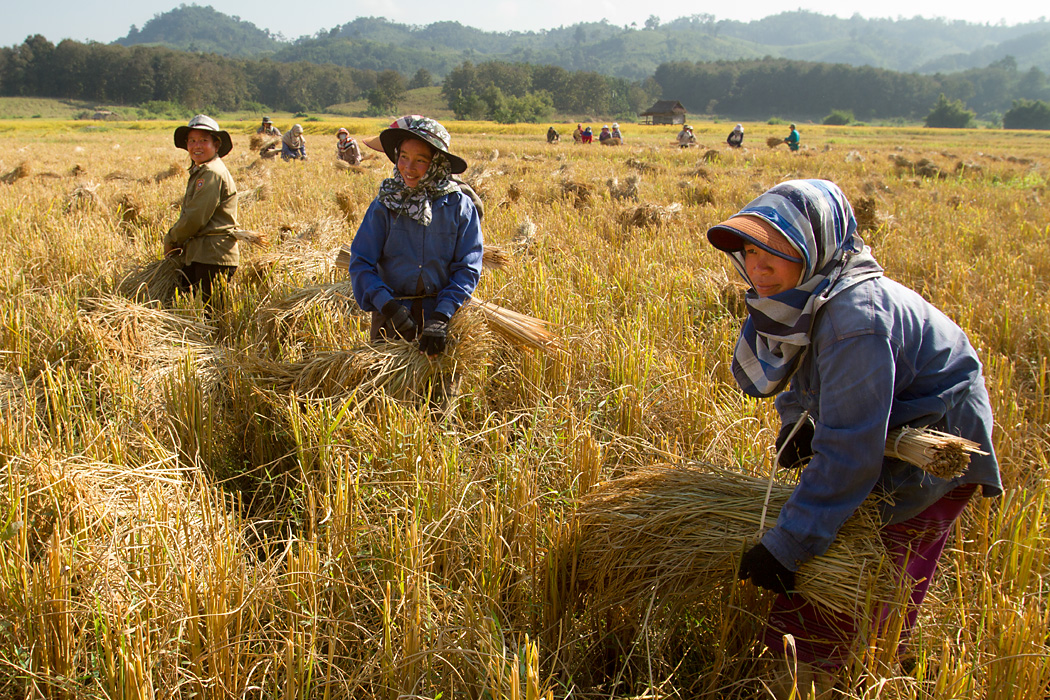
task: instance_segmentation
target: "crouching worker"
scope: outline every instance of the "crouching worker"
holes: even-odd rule
[[[709,242],[726,254],[750,288],[745,299],[749,314],[735,348],[731,371],[742,390],[751,397],[775,397],[782,425],[777,443],[781,468],[801,468],[800,480],[772,528],[741,558],[739,577],[778,594],[768,619],[764,642],[774,657],[784,659],[786,634],[793,635],[799,666],[797,687],[831,691],[836,673],[866,642],[858,637],[866,623],[791,595],[799,565],[827,550],[845,521],[872,491],[889,497],[881,503],[883,525],[879,533],[890,554],[908,602],[901,621],[905,638],[914,624],[953,525],[979,486],[986,498],[1003,492],[992,444],[993,420],[979,357],[962,329],[913,291],[889,279],[857,234],[853,209],[837,185],[820,179],[784,182],[759,196],[733,217],[707,230]],[[932,428],[976,441],[987,455],[972,454],[967,472],[951,480],[938,479],[905,462],[883,456],[888,431],[904,426]],[[782,662],[777,697],[788,697],[791,690],[787,664]],[[875,611],[874,630],[890,616],[889,608]]]
[[[306,140],[303,134],[303,127],[299,124],[295,124],[291,129],[282,136],[282,148],[281,153],[282,159],[286,161],[294,159],[303,160],[307,158],[305,146]]]
[[[340,128],[337,132],[336,154],[338,159],[351,165],[359,165],[362,161],[362,156],[356,140],[350,136],[347,128]]]
[[[472,201],[450,177],[467,169],[466,161],[450,152],[450,135],[441,124],[430,118],[415,115],[400,118],[378,136],[383,150],[394,166],[391,176],[381,183],[379,193],[366,212],[351,245],[350,271],[354,296],[361,308],[372,313],[370,339],[395,338],[418,340],[420,352],[434,358],[445,350],[449,320],[476,290],[482,267],[483,245],[480,217]]]
[[[232,150],[232,140],[228,132],[220,129],[216,121],[205,115],[197,115],[185,126],[178,127],[174,133],[174,146],[188,151],[192,164],[179,218],[163,238],[165,255],[181,255],[184,263],[179,285],[183,292],[199,291],[205,306],[209,305],[216,279],[231,279],[239,262],[238,242],[233,233],[237,226],[237,187],[222,158]]]

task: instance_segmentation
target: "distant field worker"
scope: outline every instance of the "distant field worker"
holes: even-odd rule
[[[612,125],[611,134],[614,139],[619,139],[619,143],[623,143],[623,137],[618,123],[614,122]]]
[[[795,124],[790,124],[790,134],[783,140],[788,146],[791,151],[798,151],[800,147],[800,135]]]
[[[886,496],[880,503],[884,526],[879,531],[909,602],[899,621],[905,638],[912,629],[953,525],[979,486],[987,498],[1003,493],[992,441],[993,417],[978,356],[963,330],[915,292],[889,279],[856,232],[856,221],[849,202],[836,184],[823,180],[793,180],[777,185],[707,232],[710,243],[725,252],[750,289],[745,297],[748,314],[734,351],[732,373],[743,392],[754,398],[775,396],[782,427],[776,440],[781,468],[802,468],[799,482],[771,529],[741,558],[739,577],[778,594],[769,617],[764,642],[782,667],[772,680],[788,678],[785,652],[798,659],[798,687],[830,692],[839,668],[864,651],[863,622],[792,595],[799,566],[828,549],[846,520],[872,492]],[[965,474],[950,480],[939,479],[903,461],[884,456],[887,432],[905,426],[931,428],[974,440],[987,455],[973,454]],[[876,612],[869,635],[891,614],[888,608]],[[792,685],[784,680],[774,694],[787,699]],[[794,652],[786,652],[784,638],[788,633],[794,637]]]
[[[586,126],[583,130],[581,138],[581,142],[585,144],[589,144],[593,142],[593,132],[590,126]]]
[[[263,116],[261,126],[257,129],[256,133],[262,136],[267,137],[280,138],[282,134],[278,128],[273,124],[271,118],[268,116]]]
[[[687,148],[691,146],[695,146],[697,142],[690,125],[683,125],[682,130],[677,134],[676,141],[680,148]]]
[[[573,138],[575,143],[582,143],[583,135],[583,129],[581,124],[577,124],[576,128],[573,132]]]
[[[552,144],[560,141],[560,136],[557,130],[552,126],[550,126],[547,131],[546,138],[548,144]]]
[[[184,263],[180,285],[183,292],[199,291],[205,305],[210,303],[215,280],[221,277],[230,280],[239,264],[238,243],[232,232],[237,228],[237,187],[222,158],[232,150],[232,140],[228,132],[220,129],[216,121],[205,115],[195,115],[187,125],[175,128],[174,145],[188,152],[192,162],[179,218],[163,238],[165,255],[181,253]]]
[[[282,136],[282,148],[281,155],[283,160],[300,159],[306,159],[306,140],[303,134],[303,129],[300,124],[296,124]]]
[[[438,121],[415,115],[400,118],[379,135],[381,146],[394,166],[393,175],[382,182],[378,195],[365,214],[351,245],[350,271],[354,296],[362,309],[372,313],[371,339],[393,338],[418,339],[420,352],[433,357],[445,350],[449,320],[472,295],[480,277],[483,253],[483,241],[480,216],[472,201],[451,177],[466,170],[466,161],[450,152],[450,134]]]
[[[349,135],[348,129],[340,128],[337,132],[336,154],[338,159],[343,161],[351,165],[359,165],[362,160],[362,156],[357,141]]]
[[[737,124],[727,137],[727,143],[730,147],[737,148],[742,147],[744,136],[744,130],[741,124]]]

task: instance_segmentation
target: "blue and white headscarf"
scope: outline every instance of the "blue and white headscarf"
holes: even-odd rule
[[[821,307],[837,294],[865,280],[881,276],[883,270],[856,232],[856,220],[851,206],[838,186],[826,180],[788,180],[772,188],[749,203],[737,214],[761,218],[782,233],[803,260],[803,272],[797,287],[764,298],[759,296],[746,272],[743,251],[728,252],[737,270],[750,286],[746,299],[749,316],[743,327],[735,349],[731,371],[743,391],[752,397],[765,397],[778,393],[786,386],[809,346],[814,321]]]

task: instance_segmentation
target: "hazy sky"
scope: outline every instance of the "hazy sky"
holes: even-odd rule
[[[643,24],[650,14],[656,14],[664,22],[683,16],[708,12],[718,19],[751,20],[790,10],[805,9],[829,15],[900,18],[918,15],[996,24],[1014,24],[1035,20],[1049,14],[1039,2],[986,2],[947,0],[886,0],[876,3],[853,0],[812,0],[782,3],[771,0],[750,0],[746,2],[649,5],[635,0],[596,0],[565,4],[559,0],[453,0],[446,2],[411,0],[359,0],[355,2],[312,0],[301,5],[293,0],[204,0],[191,4],[206,5],[292,39],[346,23],[359,16],[381,16],[400,23],[423,25],[447,19],[490,31],[536,30],[604,19],[615,25]],[[38,33],[55,43],[64,38],[108,43],[127,34],[131,25],[141,27],[153,17],[179,5],[172,0],[140,0],[134,3],[102,3],[95,0],[28,0],[9,10],[0,26],[0,47],[20,44],[27,36]],[[294,15],[293,8],[302,8],[302,12]]]

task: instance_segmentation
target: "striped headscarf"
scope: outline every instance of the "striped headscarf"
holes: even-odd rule
[[[761,218],[781,233],[802,258],[803,272],[798,287],[767,297],[759,297],[746,273],[743,250],[727,251],[736,269],[751,287],[745,297],[749,314],[735,348],[732,371],[743,392],[754,397],[772,396],[786,386],[809,346],[813,324],[819,310],[830,299],[860,282],[882,275],[882,269],[856,232],[856,220],[851,206],[838,186],[828,180],[790,180],[777,185],[750,202],[737,214]],[[708,231],[728,231],[736,236],[740,233],[720,223]]]

